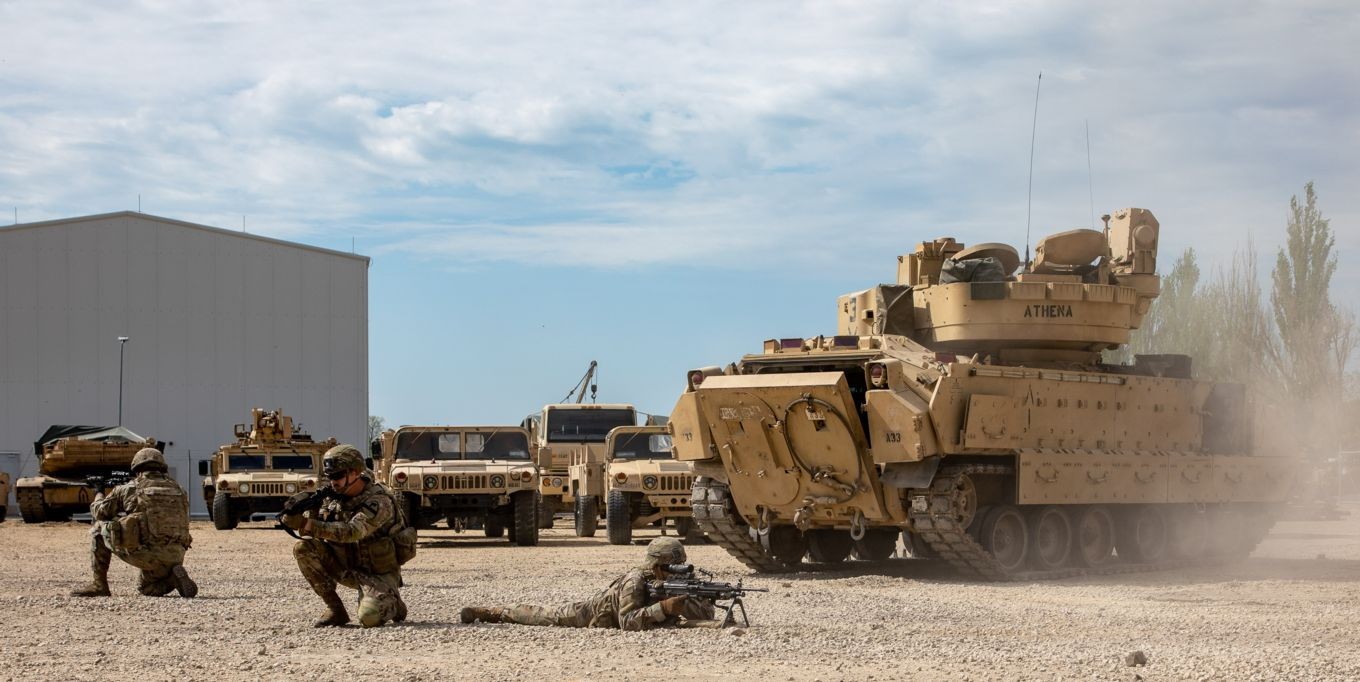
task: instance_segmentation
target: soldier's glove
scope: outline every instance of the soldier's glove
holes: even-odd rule
[[[689,598],[685,596],[673,596],[665,599],[660,602],[664,614],[668,616],[673,616],[679,614],[683,610],[686,600]]]
[[[290,514],[284,516],[281,522],[283,525],[296,531],[301,531],[305,526],[308,520],[307,518],[300,514]]]

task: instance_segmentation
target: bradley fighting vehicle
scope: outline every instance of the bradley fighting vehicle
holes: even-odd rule
[[[525,429],[512,426],[404,426],[382,433],[378,470],[379,478],[406,500],[408,521],[418,528],[426,528],[443,518],[454,531],[481,527],[487,537],[496,538],[508,534],[509,541],[521,546],[537,545],[538,539],[538,471],[531,457],[529,433]]]
[[[1104,365],[1100,352],[1125,345],[1160,291],[1155,265],[1160,225],[1146,209],[1126,209],[1105,217],[1105,231],[1077,230],[1046,237],[1023,272],[1015,249],[999,243],[965,247],[949,238],[926,242],[899,259],[897,282],[840,297],[837,335],[767,341],[763,351],[728,367],[694,370],[670,418],[677,459],[695,464],[694,518],[710,539],[759,572],[795,569],[806,556],[817,562],[886,558],[895,551],[899,530],[913,554],[945,560],[966,574],[986,579],[1035,578],[1158,567],[1244,556],[1262,539],[1292,484],[1293,459],[1254,451],[1249,404],[1244,386],[1192,380],[1185,356],[1139,356],[1132,365]]]
[[[668,519],[674,519],[676,533],[694,539],[690,495],[694,477],[690,463],[675,461],[672,457],[672,443],[666,425],[623,426],[612,429],[606,439],[603,460],[595,460],[587,449],[573,455],[570,478],[576,501],[576,535],[585,537],[594,536],[601,512],[607,512],[605,520],[609,543],[619,545],[631,543],[633,529],[656,524],[663,526]]]
[[[321,479],[322,455],[337,443],[334,439],[318,442],[295,426],[292,418],[277,410],[268,411],[257,408],[251,410],[252,424],[236,424],[233,431],[237,441],[220,446],[210,461],[201,461],[199,465],[204,501],[217,530],[235,529],[241,520],[248,520],[254,514],[272,514],[281,510],[285,502],[296,493],[314,491]]]
[[[123,427],[52,425],[33,446],[39,462],[38,476],[19,478],[15,483],[15,494],[23,520],[27,523],[69,520],[74,513],[86,513],[97,491],[86,480],[91,477],[105,477],[119,473],[130,476],[131,460],[138,450],[149,446],[164,451],[164,444],[141,436]]]

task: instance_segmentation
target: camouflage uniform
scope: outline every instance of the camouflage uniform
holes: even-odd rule
[[[396,506],[393,493],[383,485],[372,480],[353,446],[341,445],[325,454],[329,460],[337,451],[353,453],[352,458],[357,460],[366,486],[354,497],[327,500],[313,516],[309,537],[296,543],[293,552],[302,574],[330,609],[319,625],[341,625],[349,619],[336,592],[337,584],[360,591],[358,618],[363,627],[373,627],[388,621],[402,622],[406,616],[406,608],[400,597],[401,575],[391,536],[405,527],[402,513]]]
[[[132,467],[139,474],[135,480],[114,489],[106,495],[101,491],[91,504],[91,567],[94,578],[89,586],[72,592],[76,596],[108,596],[107,574],[113,555],[140,569],[139,593],[149,596],[163,596],[177,589],[183,597],[195,597],[197,588],[182,566],[185,553],[192,541],[188,531],[188,497],[186,492],[164,472],[165,466],[159,452],[149,448],[138,452]],[[140,517],[134,528],[128,528],[127,518]],[[140,537],[128,537],[133,532]]]
[[[700,599],[685,599],[680,613],[668,616],[663,612],[661,603],[652,599],[648,592],[648,584],[656,580],[652,568],[659,564],[682,563],[685,558],[682,546],[673,538],[658,538],[649,546],[648,561],[616,579],[606,588],[585,601],[551,607],[522,604],[508,609],[466,609],[463,614],[463,621],[481,620],[543,626],[616,628],[633,631],[676,625],[682,621],[712,620],[716,611],[711,601]]]

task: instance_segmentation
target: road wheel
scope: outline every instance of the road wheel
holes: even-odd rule
[[[239,522],[239,519],[232,509],[231,501],[229,495],[225,493],[217,493],[213,499],[213,509],[212,518],[214,526],[217,530],[230,530],[236,528]]]
[[[880,561],[891,557],[896,548],[899,533],[897,529],[876,528],[867,530],[860,540],[853,541],[853,554],[855,558],[868,561]]]
[[[532,546],[538,543],[539,534],[538,501],[536,492],[521,492],[514,495],[514,530],[512,541],[519,546]]]
[[[992,555],[1001,569],[1007,572],[1015,571],[1025,564],[1029,553],[1029,540],[1028,525],[1023,514],[1014,505],[999,505],[991,509],[979,528],[979,539],[984,549]]]
[[[506,528],[503,520],[494,516],[487,516],[483,523],[483,528],[485,536],[489,538],[501,538],[505,533]]]
[[[1057,506],[1046,505],[1029,510],[1027,520],[1030,531],[1029,536],[1031,561],[1034,567],[1041,570],[1051,570],[1066,566],[1069,562],[1072,550],[1072,524],[1067,514]]]
[[[1165,556],[1167,544],[1167,532],[1166,519],[1160,507],[1148,505],[1141,505],[1122,510],[1116,525],[1115,544],[1117,555],[1122,558],[1137,563],[1155,563]]]
[[[821,563],[838,563],[844,561],[849,555],[854,546],[849,531],[833,529],[814,529],[806,532],[809,558],[814,562]]]
[[[801,564],[803,557],[807,551],[807,542],[802,532],[793,526],[775,526],[768,529],[768,533],[759,536],[760,541],[767,553],[783,564],[790,568],[796,568]]]
[[[1074,551],[1072,555],[1072,562],[1079,566],[1092,568],[1102,566],[1110,562],[1114,546],[1115,535],[1113,518],[1104,506],[1087,506],[1075,512],[1073,526]]]
[[[591,495],[577,495],[575,506],[575,533],[577,537],[593,537],[598,527],[599,508],[598,497]]]
[[[628,494],[618,490],[611,490],[608,494],[606,520],[607,534],[609,543],[615,545],[625,545],[631,543],[632,531],[632,503]]]

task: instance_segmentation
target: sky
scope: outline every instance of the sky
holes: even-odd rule
[[[22,223],[127,209],[370,255],[370,412],[400,423],[511,423],[566,394],[592,360],[600,361],[599,401],[635,402],[645,412],[669,413],[689,368],[732,362],[770,338],[834,333],[836,296],[894,279],[896,256],[940,235],[1023,246],[1049,233],[1092,225],[1104,213],[1131,206],[1151,209],[1161,222],[1163,268],[1190,246],[1210,270],[1252,242],[1267,276],[1282,239],[1289,199],[1313,180],[1342,259],[1333,294],[1355,310],[1360,275],[1343,263],[1360,252],[1357,151],[1360,147],[1360,7],[1353,2],[578,2],[0,2],[0,214]]]

